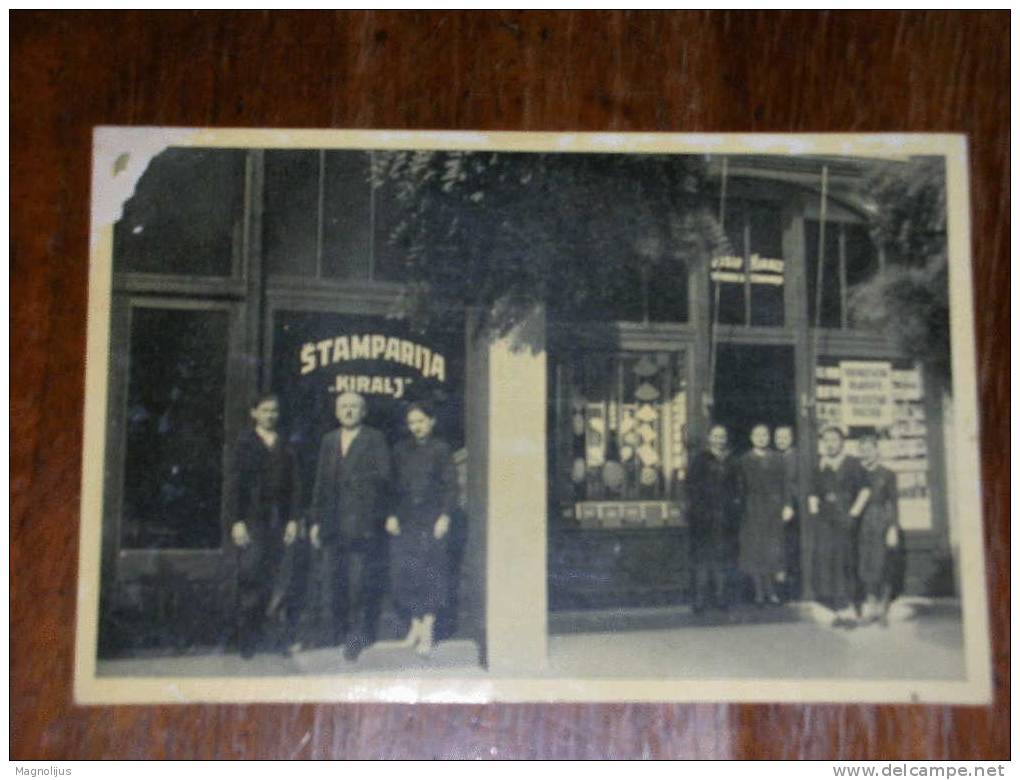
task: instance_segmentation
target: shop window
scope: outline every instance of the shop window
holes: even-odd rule
[[[155,156],[138,182],[135,193],[124,205],[123,216],[114,227],[114,268],[118,272],[227,277],[233,276],[242,243],[246,152],[238,150],[171,148]]]
[[[853,316],[847,304],[851,288],[870,279],[879,268],[878,254],[864,224],[832,222],[826,224],[824,258],[820,277],[818,259],[820,224],[817,220],[805,220],[805,252],[807,279],[809,320],[812,326],[827,328],[847,328],[853,326]],[[817,294],[821,281],[821,296]]]
[[[377,278],[395,281],[407,280],[408,270],[406,250],[394,241],[394,234],[406,214],[405,210],[398,206],[397,197],[398,182],[391,179],[385,179],[373,188],[373,242],[374,272]]]
[[[729,199],[725,210],[724,227],[733,253],[714,257],[711,262],[711,295],[715,321],[721,324],[765,326],[782,326],[784,322],[784,307],[785,265],[782,248],[782,213],[779,206],[761,202]]]
[[[613,353],[588,353],[567,356],[556,363],[557,429],[556,483],[565,522],[588,528],[654,527],[683,524],[681,499],[687,464],[687,393],[685,352],[621,352]]]
[[[879,269],[879,261],[877,251],[866,226],[861,224],[848,224],[844,226],[845,248],[844,252],[846,271],[846,280],[845,285],[848,295],[858,285],[868,282]],[[853,310],[848,309],[846,313],[846,327],[853,327],[855,323]]]
[[[231,313],[223,309],[133,307],[131,311],[126,418],[121,546],[126,549],[209,549],[221,546],[221,492],[224,433],[224,402]]]
[[[263,220],[263,248],[268,274],[279,276],[292,276],[339,280],[400,278],[401,264],[389,238],[397,219],[391,186],[372,187],[370,181],[370,152],[348,150],[267,150],[265,154],[265,206]]]
[[[271,150],[265,152],[265,191],[263,225],[263,251],[267,272],[274,275],[317,276],[319,259],[319,173],[321,157],[317,150]]]
[[[324,205],[322,219],[322,275],[327,278],[346,279],[363,278],[387,278],[385,273],[373,273],[373,236],[376,199],[370,183],[370,155],[364,152],[341,150],[324,152],[323,189]]]
[[[877,433],[882,464],[896,473],[899,496],[899,522],[905,530],[927,530],[932,527],[929,474],[930,470],[925,389],[920,366],[907,360],[886,360],[822,357],[816,367],[815,408],[818,430],[835,425],[847,435],[846,448],[849,454],[858,455],[858,438],[865,433]]]

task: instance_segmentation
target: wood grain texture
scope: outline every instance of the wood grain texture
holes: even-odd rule
[[[565,757],[1001,758],[1009,756],[1009,362],[1009,13],[608,12],[342,13],[11,13],[11,26],[11,686],[11,755],[12,759],[244,757]],[[973,226],[986,545],[993,631],[996,699],[992,708],[831,706],[597,705],[388,706],[382,705],[75,707],[71,698],[83,396],[91,128],[96,124],[447,129],[678,131],[933,131],[969,133],[972,157]]]

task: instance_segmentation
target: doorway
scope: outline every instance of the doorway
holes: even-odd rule
[[[795,425],[796,415],[795,355],[793,346],[721,344],[717,348],[714,402],[714,420],[728,428],[733,451],[738,455],[750,448],[749,437],[751,429],[756,423],[766,423],[773,432],[777,425]]]
[[[716,364],[714,418],[728,429],[732,451],[739,456],[750,448],[750,431],[757,423],[765,423],[774,437],[776,427],[784,425],[796,429],[796,399],[795,352],[793,346],[722,344],[718,348]],[[800,597],[802,586],[800,553],[802,547],[800,518],[795,516],[792,521],[784,524],[782,545],[784,549],[785,569],[782,579],[777,583],[779,594],[785,601]],[[742,580],[743,598],[750,599],[749,581]]]

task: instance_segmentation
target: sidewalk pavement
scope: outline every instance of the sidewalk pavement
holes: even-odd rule
[[[958,603],[905,598],[895,604],[888,627],[871,625],[850,630],[831,628],[831,613],[815,605],[801,604],[763,610],[748,607],[696,616],[688,610],[621,610],[616,614],[557,616],[553,628],[574,631],[550,636],[547,667],[532,677],[730,679],[963,679],[964,669],[962,625]],[[310,650],[291,658],[265,653],[246,661],[233,653],[211,653],[172,657],[99,660],[97,672],[102,677],[220,677],[317,675],[417,677],[487,677],[487,671],[479,665],[477,646],[468,639],[439,642],[427,660],[396,642],[380,642],[367,649],[356,662],[345,661],[337,648]]]

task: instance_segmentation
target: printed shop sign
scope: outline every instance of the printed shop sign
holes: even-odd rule
[[[345,392],[356,392],[368,400],[368,424],[381,429],[393,440],[406,434],[405,410],[408,403],[427,400],[434,406],[443,437],[458,446],[462,443],[462,407],[465,353],[463,320],[454,320],[442,326],[414,330],[405,320],[386,316],[337,312],[281,310],[275,313],[272,346],[272,387],[281,397],[284,419],[293,437],[313,460],[321,434],[336,426],[335,398]]]
[[[752,253],[748,259],[750,270],[749,277],[745,268],[745,261],[743,257],[732,255],[711,258],[711,281],[718,283],[741,283],[762,284],[780,286],[784,284],[785,263],[784,259],[763,257],[756,253]]]
[[[424,345],[408,339],[380,333],[356,333],[352,334],[340,334],[320,340],[306,342],[300,346],[300,372],[302,376],[321,368],[333,367],[337,371],[331,389],[333,393],[353,392],[376,395],[388,395],[398,399],[404,397],[406,388],[414,381],[414,377],[394,375],[391,369],[398,368],[402,371],[410,368],[415,375],[442,383],[446,382],[446,359],[444,355]],[[365,369],[365,374],[352,370],[355,365]]]
[[[892,363],[879,361],[840,361],[840,394],[842,410],[841,420],[844,427],[867,426],[879,428],[891,426],[893,422],[894,410],[892,371]]]

